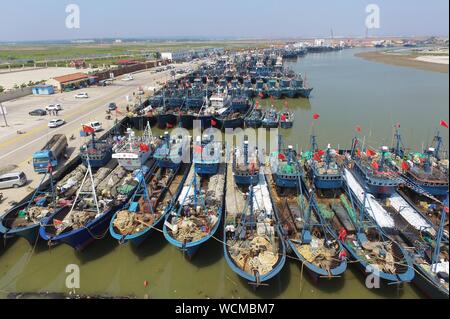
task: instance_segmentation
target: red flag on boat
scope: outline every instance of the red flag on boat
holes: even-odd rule
[[[55,219],[53,221],[54,226],[58,226],[62,224],[62,221]]]
[[[94,128],[91,127],[86,125],[82,125],[82,131],[85,133],[90,134],[95,132]]]
[[[371,165],[371,166],[374,170],[378,170],[379,168],[379,164],[375,161],[373,161]]]
[[[376,152],[370,149],[367,149],[366,154],[367,156],[372,157],[376,155]]]
[[[405,161],[403,161],[402,164],[402,170],[404,171],[408,171],[409,169],[409,164]]]
[[[195,155],[196,154],[202,154],[203,150],[203,147],[199,145],[194,145],[193,147]]]
[[[150,150],[149,145],[142,143],[141,143],[139,147],[140,147],[140,151],[143,152],[148,152]]]
[[[318,154],[321,156],[325,155],[325,151],[324,150],[320,150],[319,149]]]
[[[357,157],[361,157],[361,151],[359,148],[357,151]]]
[[[357,125],[359,126],[356,126],[356,131],[359,133],[361,133],[361,126]]]
[[[211,121],[211,125],[214,126],[218,125],[217,124],[217,121],[213,119]]]
[[[320,161],[321,159],[321,157],[318,152],[315,152],[313,157],[314,161]]]
[[[286,158],[284,154],[282,153],[281,152],[278,156],[278,159],[281,160],[285,160]]]
[[[313,114],[313,119],[316,120],[318,120],[320,117],[320,115],[316,113]]]
[[[399,122],[396,124],[397,129],[398,128],[402,127],[401,126]]]
[[[449,126],[447,122],[443,120],[441,120],[440,124],[442,127],[449,128]]]

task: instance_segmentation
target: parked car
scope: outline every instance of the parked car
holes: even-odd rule
[[[81,93],[79,93],[75,95],[75,98],[87,98],[89,97],[87,93],[85,92]]]
[[[47,111],[58,111],[62,110],[62,108],[61,104],[50,104],[52,105],[48,105],[46,108]]]
[[[122,81],[130,81],[134,80],[133,76],[130,74],[127,75],[122,78]]]
[[[48,127],[51,128],[55,128],[61,126],[65,124],[65,121],[62,119],[53,119],[48,122]]]
[[[8,173],[1,175],[0,176],[0,189],[7,188],[17,188],[23,186],[27,183],[27,178],[24,172],[11,172],[13,173]]]
[[[47,111],[43,109],[38,109],[34,110],[30,112],[29,111],[29,115],[34,116],[43,116],[47,115]]]
[[[112,103],[114,102],[110,103],[109,102],[108,109],[110,111],[114,111],[118,108],[117,107],[116,103]]]
[[[102,130],[102,123],[101,123],[98,121],[93,121],[86,125],[87,126],[92,127],[96,133],[97,132],[98,132]]]

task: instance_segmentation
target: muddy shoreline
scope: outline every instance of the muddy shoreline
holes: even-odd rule
[[[449,73],[449,65],[434,63],[427,62],[415,60],[416,56],[410,55],[400,55],[388,54],[381,52],[363,52],[361,53],[355,54],[355,56],[371,61],[405,67],[410,67],[423,70],[444,73]]]

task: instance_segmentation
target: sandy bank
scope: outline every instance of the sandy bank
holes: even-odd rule
[[[356,56],[367,60],[388,64],[406,67],[410,67],[423,70],[445,73],[449,73],[448,56],[447,59],[447,64],[434,62],[438,60],[442,60],[443,56],[434,56],[420,57],[423,58],[429,58],[424,60],[422,59],[417,59],[417,56],[410,55],[390,54],[385,53],[381,52],[375,52],[364,52],[356,54]]]

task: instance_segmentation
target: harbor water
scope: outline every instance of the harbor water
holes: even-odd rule
[[[121,246],[106,233],[103,239],[96,241],[83,252],[75,252],[70,246],[62,245],[49,249],[44,241],[32,248],[23,238],[0,243],[0,298],[11,292],[70,292],[66,285],[66,266],[73,264],[80,267],[80,288],[75,291],[79,294],[163,298],[394,298],[423,298],[422,294],[411,285],[407,284],[400,288],[393,286],[369,289],[365,285],[365,277],[352,263],[343,277],[316,283],[310,280],[299,261],[289,258],[280,275],[269,281],[268,285],[255,289],[233,273],[224,260],[220,234],[203,246],[192,261],[187,261],[180,252],[166,242],[162,234],[156,232],[141,246],[135,249],[128,245]],[[368,144],[372,146],[391,145],[394,125],[400,122],[405,144],[413,149],[420,149],[430,143],[441,119],[448,121],[449,85],[448,74],[439,73],[376,63],[354,57],[359,49],[319,54],[309,54],[300,60],[285,63],[290,67],[306,76],[308,84],[314,87],[311,99],[288,100],[289,108],[295,112],[295,124],[291,130],[280,130],[287,142],[301,149],[307,148],[312,127],[312,116],[315,112],[321,116],[313,125],[321,147],[329,143],[334,147],[347,148],[356,132],[355,127],[360,126]],[[448,130],[441,129],[444,140],[448,146]],[[284,101],[276,101],[278,109],[284,108]],[[262,107],[271,101],[261,101]]]

